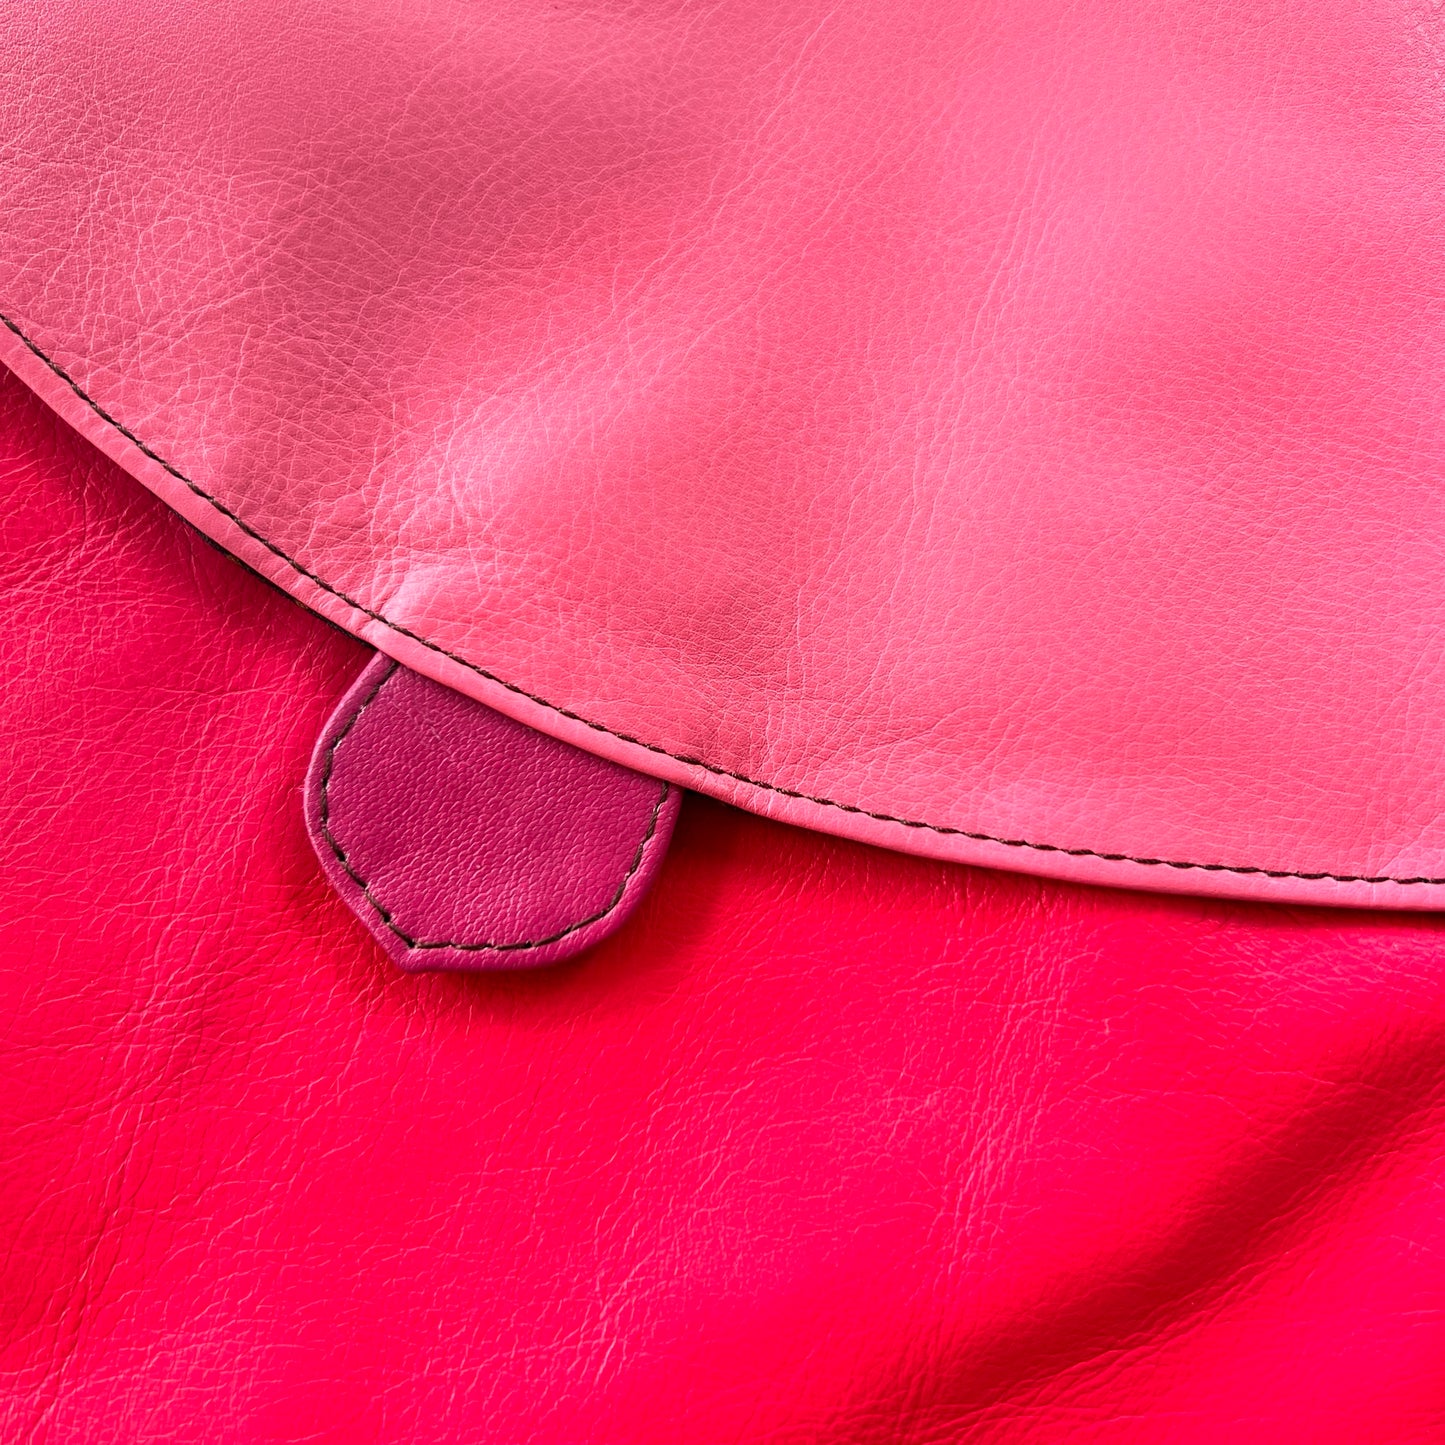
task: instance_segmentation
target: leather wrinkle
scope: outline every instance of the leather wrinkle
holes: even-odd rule
[[[345,593],[281,549],[115,418],[8,315],[0,310],[0,322],[91,411],[157,465],[292,570],[361,615],[451,661],[482,678],[561,717],[654,754],[769,793],[907,828],[1029,851],[1134,864],[1145,867],[1307,881],[1445,887],[1445,877],[1341,874],[1327,871],[1278,870],[1256,866],[1198,862],[1116,853],[1011,838],[874,811],[841,801],[788,788],[718,766],[696,756],[676,753],[578,714],[501,677],[469,659],[443,647]]]
[[[319,817],[324,838],[340,865],[361,890],[364,897],[386,928],[410,950],[451,949],[462,951],[514,952],[539,948],[553,944],[608,917],[622,905],[655,837],[661,811],[671,795],[674,785],[663,780],[645,832],[613,898],[602,909],[543,938],[505,943],[419,940],[409,935],[397,926],[391,913],[373,892],[370,883],[355,870],[343,846],[330,827],[329,790],[337,750],[369,707],[376,701],[385,687],[402,668],[394,659],[391,666],[355,710],[328,746],[321,783]]]

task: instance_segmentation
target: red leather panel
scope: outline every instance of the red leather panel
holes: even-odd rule
[[[363,661],[363,650],[207,546],[11,382],[0,378],[0,591],[5,608],[0,849],[0,1438],[30,1445],[134,1445],[138,1442],[765,1442],[1143,1441],[1431,1442],[1445,1432],[1445,937],[1431,917],[1291,909],[1099,890],[907,858],[688,799],[658,884],[625,928],[578,964],[514,976],[400,975],[326,884],[304,833],[300,793],[312,742]]]

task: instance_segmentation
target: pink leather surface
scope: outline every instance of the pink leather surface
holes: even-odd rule
[[[563,744],[376,654],[341,700],[315,746],[305,787],[308,834],[328,878],[397,964],[406,969],[473,969],[549,965],[580,954],[622,926],[645,894],[665,857],[681,799],[680,789]]]
[[[1274,907],[1093,889],[887,854],[689,798],[659,881],[627,926],[575,965],[515,975],[401,975],[327,885],[302,827],[301,789],[313,741],[366,658],[363,649],[221,557],[0,375],[0,680],[0,1438],[18,1445],[146,1445],[150,1442],[718,1442],[1201,1442],[1437,1442],[1445,1430],[1445,937],[1433,917]]]
[[[1445,895],[1442,471],[1445,467],[1445,118],[1439,14],[1409,0],[1029,0],[1009,5],[933,0],[664,3],[245,0],[50,0],[0,14],[0,354],[65,417],[210,534],[311,606],[413,667],[576,746],[765,813],[907,851],[1147,888],[1430,909]]]

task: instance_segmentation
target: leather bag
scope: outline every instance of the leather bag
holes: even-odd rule
[[[1441,23],[1429,5],[1363,3],[615,4],[47,2],[0,13],[0,562],[5,600],[0,975],[4,996],[0,1437],[28,1442],[239,1441],[1426,1441],[1441,1435],[1442,813],[1440,590],[1445,150]]]

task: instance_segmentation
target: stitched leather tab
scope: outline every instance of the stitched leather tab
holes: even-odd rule
[[[312,842],[332,884],[396,962],[405,969],[475,969],[534,966],[574,956],[623,924],[647,889],[664,856],[680,802],[680,790],[547,737],[378,654],[339,704],[317,744],[307,779],[306,816]]]

